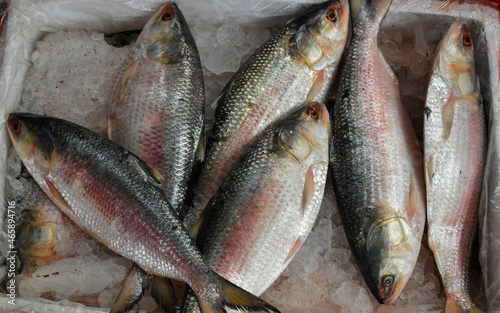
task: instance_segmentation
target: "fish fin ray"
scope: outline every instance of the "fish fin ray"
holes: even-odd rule
[[[300,238],[299,237],[287,256],[283,263],[284,264],[285,264],[290,260],[291,260],[298,250],[299,250],[303,243],[303,240]]]
[[[208,303],[199,298],[198,299],[201,309],[203,313],[212,312],[227,312],[225,308],[247,312],[280,312],[270,304],[258,297],[244,290],[237,286],[214,273],[219,280],[220,288],[219,297],[212,303]]]
[[[204,125],[202,125],[202,129],[200,135],[197,150],[196,155],[196,159],[202,162],[204,161],[205,154],[206,140],[206,133]]]
[[[442,106],[441,111],[443,130],[443,140],[447,140],[450,136],[453,125],[454,109],[454,105],[456,102],[456,97],[452,94],[449,98],[447,103],[446,104]]]
[[[110,313],[119,313],[126,312],[131,309],[134,305],[140,301],[144,294],[145,289],[149,286],[152,277],[153,276],[142,271],[135,263],[130,270],[125,281],[121,290],[114,303]]]
[[[163,277],[157,276],[153,276],[151,280],[151,295],[157,304],[167,313],[175,313],[178,302],[176,297],[174,288],[170,279]]]
[[[141,159],[137,156],[131,153],[129,154],[132,158],[137,164],[142,171],[148,178],[149,181],[158,187],[162,188],[162,186],[161,182],[163,179],[162,175],[156,171],[156,170],[143,160]]]
[[[219,95],[216,99],[211,106],[212,109],[216,110],[216,115],[219,110],[220,106],[220,103],[222,103],[224,98],[225,98],[229,91],[229,90],[231,87],[234,80],[234,78],[232,78],[226,85]]]
[[[303,192],[302,199],[301,211],[302,215],[304,215],[307,208],[311,203],[314,196],[315,188],[314,177],[314,173],[313,166],[310,166],[307,171],[305,179]]]
[[[304,103],[310,103],[316,100],[317,97],[321,92],[324,88],[325,83],[328,79],[327,75],[325,70],[324,69],[319,71],[318,72],[317,76],[310,90]]]
[[[46,177],[45,180],[46,185],[48,188],[49,192],[48,196],[52,201],[60,206],[64,207],[73,212],[73,210],[71,207],[63,197],[53,183],[52,180]]]
[[[124,73],[122,79],[122,86],[121,90],[120,95],[124,95],[123,94],[130,79],[134,74],[135,73],[140,62],[140,58],[137,58],[136,60],[131,63],[131,64]]]

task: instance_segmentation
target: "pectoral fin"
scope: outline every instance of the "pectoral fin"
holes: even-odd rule
[[[140,62],[140,58],[137,58],[127,69],[124,73],[123,77],[122,78],[122,86],[121,93],[119,94],[123,94],[128,83],[130,79],[134,74],[135,73]]]
[[[301,211],[302,215],[304,214],[306,210],[310,205],[312,201],[314,194],[315,190],[314,175],[313,166],[310,166],[307,171],[305,179],[303,192],[302,201]]]

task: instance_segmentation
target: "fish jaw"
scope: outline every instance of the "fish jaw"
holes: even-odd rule
[[[281,131],[279,136],[281,145],[304,165],[309,166],[318,161],[328,160],[328,146],[331,131],[330,127],[329,114],[325,106],[319,103],[313,103],[304,108],[300,108],[297,113],[298,116],[293,119],[299,119],[299,124],[291,127],[284,127]]]
[[[161,63],[168,64],[175,63],[182,58],[184,51],[183,42],[180,40],[187,31],[191,37],[187,23],[178,7],[175,3],[171,2],[163,6],[146,24],[136,42],[135,47],[142,59],[147,59],[154,60]]]
[[[460,21],[456,21],[450,28],[441,41],[438,47],[438,52],[434,64],[433,73],[442,77],[449,85],[456,97],[464,98],[476,95],[479,91],[479,82],[475,73],[474,62],[474,49],[470,33],[464,23]]]
[[[10,114],[7,121],[7,125],[10,138],[13,143],[14,148],[22,160],[25,165],[35,178],[35,180],[39,180],[50,171],[52,153],[55,147],[51,137],[45,128],[34,125],[26,125],[26,119],[20,120],[17,114]],[[22,114],[26,116],[30,116],[30,114]]]
[[[339,1],[331,1],[327,3],[326,9],[314,11],[315,17],[308,16],[302,17],[312,20],[308,25],[300,28],[296,35],[295,42],[299,54],[312,70],[321,70],[339,60],[347,37],[349,21],[349,4],[347,0],[341,0]]]
[[[381,303],[386,304],[391,304],[396,300],[411,275],[416,262],[420,247],[420,242],[418,234],[415,234],[406,220],[399,217],[395,217],[383,220],[372,226],[369,232],[367,242],[366,249],[360,257],[361,262],[358,262],[362,274],[368,286],[377,300]]]

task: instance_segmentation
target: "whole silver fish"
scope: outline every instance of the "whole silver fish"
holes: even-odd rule
[[[124,63],[114,87],[108,114],[108,137],[144,160],[162,175],[162,185],[172,206],[179,212],[182,208],[196,155],[202,158],[204,150],[204,110],[205,106],[203,73],[197,48],[188,26],[181,12],[175,3],[169,3],[164,6],[148,21],[138,38],[128,60]]]
[[[304,242],[313,226],[321,205],[328,170],[330,123],[328,112],[323,104],[313,103],[289,115],[283,122],[271,127],[257,140],[233,168],[203,213],[199,223],[200,230],[197,238],[197,244],[207,264],[218,274],[255,295],[261,295],[279,276]],[[192,308],[184,312],[200,312]]]
[[[185,281],[194,290],[203,312],[225,312],[225,307],[252,311],[279,312],[269,304],[230,283],[211,271],[204,262],[201,254],[184,228],[178,216],[169,203],[158,180],[159,174],[137,157],[113,142],[85,128],[59,119],[28,114],[17,113],[9,116],[7,125],[14,147],[31,174],[46,194],[78,225],[110,249],[134,262],[146,273]]]
[[[215,103],[217,107],[214,125],[208,140],[205,161],[200,171],[200,176],[193,194],[193,200],[187,215],[184,219],[185,224],[189,230],[193,229],[201,213],[233,166],[255,140],[269,125],[301,106],[314,101],[323,102],[343,51],[347,35],[349,10],[347,0],[332,0],[322,4],[300,17],[294,20],[274,35],[250,57],[229,82]]]
[[[443,283],[447,299],[445,312],[482,312],[472,301],[469,291],[469,262],[477,218],[486,151],[486,125],[479,87],[479,82],[474,66],[474,49],[470,33],[463,22],[457,20],[444,36],[439,45],[430,79],[426,102],[424,126],[424,155],[426,175],[428,238],[430,247],[433,252]]]
[[[378,302],[389,304],[396,299],[411,275],[418,256],[425,223],[425,201],[422,160],[414,131],[400,99],[397,79],[378,48],[377,35],[382,21],[390,5],[390,0],[371,1],[363,0],[350,0],[353,31],[345,66],[342,71],[340,84],[332,116],[332,134],[331,163],[334,190],[346,236],[365,281]]]

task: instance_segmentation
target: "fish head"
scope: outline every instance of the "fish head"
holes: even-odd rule
[[[52,125],[44,121],[44,119],[34,115],[26,113],[15,113],[9,115],[7,122],[8,131],[16,151],[27,168],[37,182],[41,175],[45,175],[50,172],[53,153],[56,147],[55,142],[50,130]]]
[[[288,119],[280,130],[279,137],[279,141],[282,147],[296,158],[300,162],[308,166],[317,162],[327,162],[328,158],[328,150],[330,134],[330,124],[329,115],[325,105],[315,102],[301,108],[293,114],[292,118]]]
[[[438,54],[434,66],[434,72],[441,76],[453,91],[456,97],[465,98],[473,95],[477,93],[479,89],[479,83],[475,75],[474,60],[474,49],[471,35],[468,29],[464,23],[460,21],[456,21],[450,28],[441,41],[438,48]]]
[[[187,23],[178,7],[175,3],[171,2],[163,6],[159,10],[146,24],[140,34],[136,42],[135,47],[141,58],[146,59],[153,60],[160,63],[170,64],[179,62],[185,53],[185,46],[186,40],[191,39],[191,42],[194,42]]]
[[[420,250],[420,242],[414,233],[406,220],[400,217],[393,217],[381,221],[372,226],[368,234],[365,253],[360,264],[360,268],[367,284],[375,297],[380,303],[389,304],[396,300],[412,273]]]
[[[303,59],[309,67],[315,70],[321,70],[328,66],[339,62],[345,46],[348,31],[349,21],[349,4],[347,0],[335,0],[323,3],[295,21],[298,25],[298,30],[292,41],[292,45],[295,45],[299,56]]]

